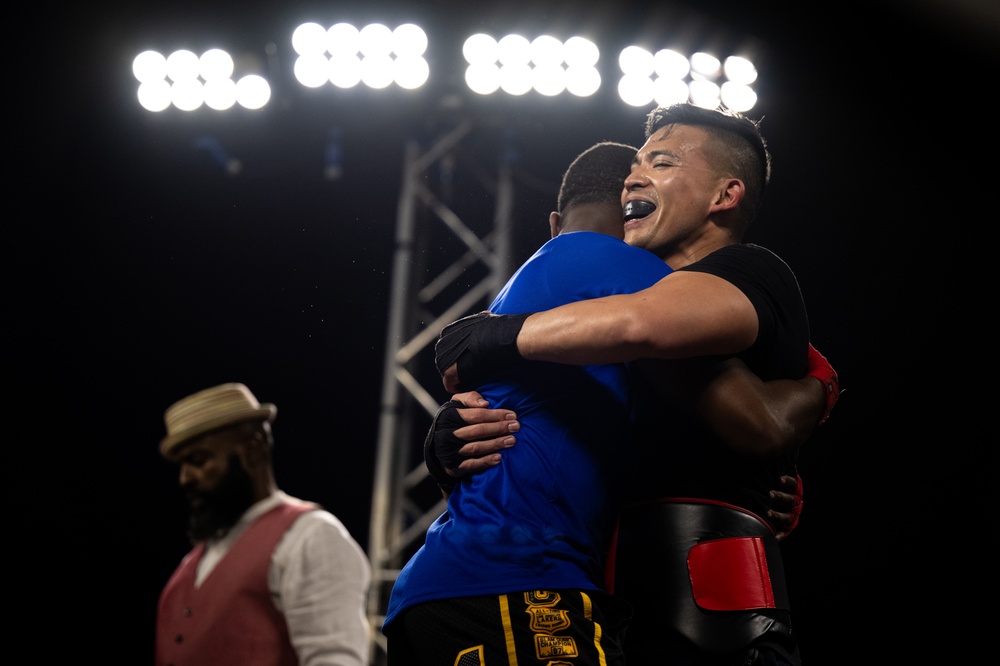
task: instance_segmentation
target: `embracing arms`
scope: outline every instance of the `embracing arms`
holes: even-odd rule
[[[758,317],[753,305],[741,290],[726,280],[712,274],[692,271],[675,271],[652,286],[639,292],[578,301],[539,313],[509,316],[481,313],[464,318],[445,327],[437,343],[436,362],[447,391],[454,392],[475,386],[498,369],[523,360],[547,361],[576,365],[611,363],[648,359],[678,359],[709,355],[727,355],[741,352],[753,343],[758,333]]]

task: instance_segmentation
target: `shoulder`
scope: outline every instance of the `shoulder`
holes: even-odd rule
[[[618,248],[628,251],[637,249],[630,246],[621,239],[607,234],[594,231],[579,230],[575,231],[564,232],[546,242],[542,247],[558,247],[568,245],[586,247],[590,246],[603,249],[612,248]]]
[[[791,275],[791,270],[787,263],[772,251],[762,246],[746,243],[725,246],[714,251],[698,261],[678,270],[698,271],[718,274],[725,277],[727,273],[734,271],[740,273],[756,274],[762,269],[784,273]]]
[[[720,248],[700,260],[680,269],[711,274],[724,279],[739,289],[753,302],[759,313],[764,307],[777,307],[776,303],[783,303],[782,307],[802,307],[801,302],[802,298],[797,279],[788,264],[771,250],[755,244],[738,244]],[[794,301],[800,304],[795,306],[789,305]]]
[[[283,552],[300,552],[324,559],[329,558],[340,560],[365,560],[363,549],[340,519],[330,512],[318,506],[313,509],[302,513],[289,528],[281,545]]]
[[[303,512],[297,521],[305,525],[309,525],[318,530],[336,532],[347,534],[348,532],[342,521],[329,511],[315,504],[313,509]]]
[[[788,264],[779,256],[771,250],[762,246],[750,243],[744,243],[732,247],[739,248],[740,252],[756,261],[778,265],[788,268]]]
[[[286,494],[283,498],[283,504],[288,508],[300,514],[294,524],[301,526],[310,526],[316,529],[332,529],[346,532],[344,525],[335,515],[318,503],[301,499]]]
[[[725,260],[732,261],[739,260],[743,261],[784,262],[778,255],[768,248],[752,243],[740,243],[720,247],[690,266],[696,266],[704,262],[709,262]]]
[[[307,535],[315,532],[322,533],[340,534],[349,537],[349,532],[340,520],[333,514],[318,503],[291,496],[279,491],[281,496],[280,504],[285,510],[298,514],[289,528],[289,532],[295,532],[301,535]]]
[[[628,245],[624,240],[603,233],[588,231],[576,231],[561,234],[547,242],[542,248],[562,256],[579,264],[589,262],[602,266],[602,273],[606,272],[612,263],[628,266],[632,269],[643,270],[664,275],[672,271],[661,258],[646,250]]]
[[[318,539],[326,541],[334,541],[356,545],[356,541],[344,523],[335,515],[319,505],[313,505],[312,509],[304,512],[296,521],[295,525],[302,531],[305,538]]]

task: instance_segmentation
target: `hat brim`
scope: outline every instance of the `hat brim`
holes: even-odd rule
[[[221,417],[199,423],[195,426],[165,437],[160,443],[160,452],[165,458],[172,459],[181,445],[192,439],[225,427],[245,422],[261,420],[273,421],[276,415],[276,407],[272,404],[263,404],[259,407],[232,412]]]

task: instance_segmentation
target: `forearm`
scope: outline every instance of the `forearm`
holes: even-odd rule
[[[518,352],[526,359],[576,365],[598,364],[622,362],[651,356],[652,349],[644,335],[642,323],[633,310],[618,302],[624,297],[616,296],[576,302],[547,311],[533,314],[526,319],[517,339]]]
[[[572,303],[544,312],[533,314],[525,320],[517,338],[517,351],[526,359],[578,365],[621,362],[649,358],[670,360],[709,355],[735,354],[751,346],[757,334],[757,313],[747,297],[735,286],[719,277],[704,273],[676,271],[651,287],[634,294],[612,296]]]
[[[731,382],[727,385],[719,383],[703,392],[698,402],[699,412],[712,417],[707,420],[719,436],[732,448],[749,455],[769,455],[800,446],[811,434],[819,422],[825,403],[822,384],[811,377],[794,380],[775,380],[764,382],[754,378],[749,380],[745,377],[739,384]]]

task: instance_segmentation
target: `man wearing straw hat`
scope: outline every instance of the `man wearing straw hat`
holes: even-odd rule
[[[179,465],[179,483],[190,504],[189,533],[194,544],[162,590],[157,611],[155,660],[156,666],[201,664],[362,666],[368,663],[370,632],[365,605],[372,572],[366,555],[338,518],[314,503],[294,498],[278,489],[272,466],[274,404],[261,404],[244,384],[227,383],[197,392],[171,405],[164,414],[167,436],[159,443],[162,456]]]

